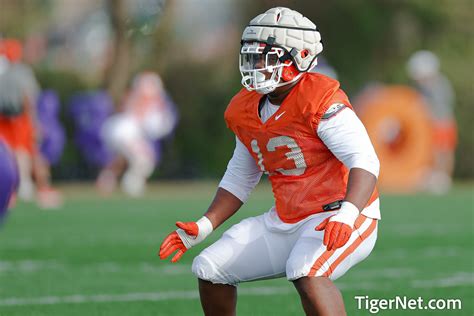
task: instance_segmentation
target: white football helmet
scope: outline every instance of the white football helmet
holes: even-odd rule
[[[265,94],[272,92],[275,88],[292,83],[300,78],[303,73],[312,69],[317,64],[317,56],[322,52],[323,48],[320,35],[314,23],[296,11],[282,7],[277,7],[269,10],[251,20],[242,35],[239,67],[242,77],[242,85],[250,91],[255,89],[258,93]]]

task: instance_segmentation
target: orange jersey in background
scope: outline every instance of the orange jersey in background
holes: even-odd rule
[[[32,156],[35,152],[35,133],[32,120],[27,112],[23,111],[24,112],[17,116],[6,116],[0,115],[0,138],[4,139],[8,146],[13,150],[24,150]]]
[[[434,121],[433,126],[433,138],[435,149],[445,151],[454,151],[456,147],[457,143],[457,126],[454,120],[445,119],[447,120],[440,120]]]
[[[348,169],[334,156],[317,135],[319,121],[330,106],[335,103],[343,103],[348,107],[352,108],[346,95],[339,87],[339,82],[323,75],[310,73],[304,76],[285,99],[276,113],[263,124],[259,116],[259,103],[263,96],[256,92],[243,89],[232,99],[225,113],[225,119],[228,126],[247,148],[261,169],[269,175],[275,200],[277,213],[282,221],[289,223],[295,223],[315,213],[323,212],[323,205],[345,198],[347,185]],[[378,195],[375,189],[369,203],[376,199]]]

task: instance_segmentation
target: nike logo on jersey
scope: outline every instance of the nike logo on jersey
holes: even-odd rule
[[[275,116],[275,120],[277,120],[284,114],[285,114],[286,111],[285,111],[281,113],[280,114]]]

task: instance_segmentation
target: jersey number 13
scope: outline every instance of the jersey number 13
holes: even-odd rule
[[[284,175],[292,176],[296,176],[301,175],[305,172],[307,166],[301,149],[298,145],[294,139],[288,136],[280,136],[276,137],[270,138],[266,146],[267,151],[270,153],[275,152],[277,147],[286,147],[291,150],[285,154],[288,160],[293,160],[295,164],[296,168],[292,169],[277,168],[276,171]],[[252,151],[256,154],[258,159],[257,163],[261,170],[267,174],[270,174],[265,168],[263,164],[264,158],[262,154],[258,143],[256,139],[253,139],[251,142]]]

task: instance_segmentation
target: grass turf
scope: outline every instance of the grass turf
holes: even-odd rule
[[[85,185],[68,185],[63,188],[67,199],[63,208],[56,211],[40,211],[33,204],[21,203],[10,213],[5,224],[0,231],[0,315],[202,315],[197,293],[196,281],[190,271],[192,258],[221,235],[226,228],[246,217],[261,214],[271,206],[272,198],[268,185],[262,184],[243,208],[210,238],[184,255],[181,261],[175,265],[158,259],[155,254],[162,239],[173,229],[175,220],[193,220],[199,217],[207,207],[214,193],[216,184],[205,182],[155,184],[143,199],[133,200],[116,195],[106,200],[99,198],[92,188]],[[375,249],[369,258],[353,268],[335,283],[341,288],[349,315],[368,315],[368,310],[358,310],[354,295],[361,295],[373,298],[392,298],[397,295],[412,298],[461,298],[463,306],[462,311],[379,311],[380,315],[448,315],[474,315],[473,272],[473,186],[455,188],[448,196],[419,195],[407,196],[383,196],[382,201],[382,220],[379,226],[379,238]],[[279,279],[242,284],[239,288],[238,315],[303,315],[298,296],[290,283],[284,279]]]

